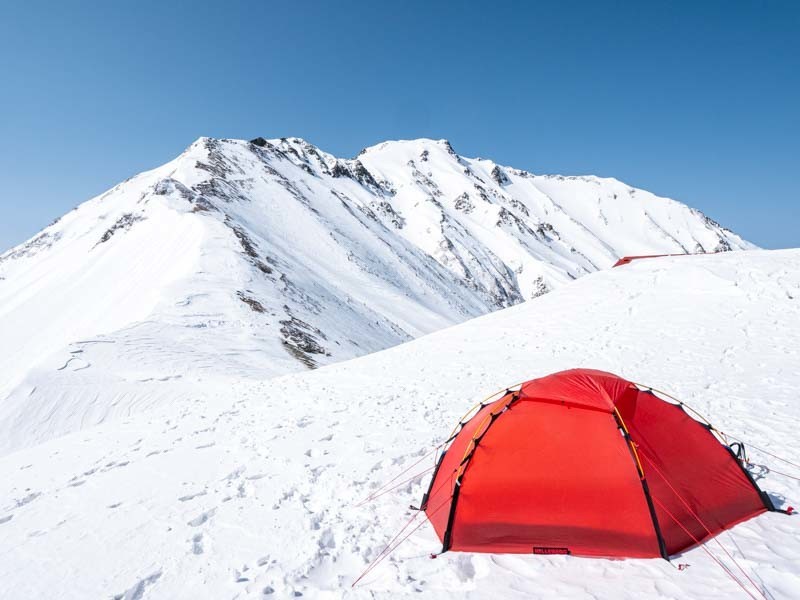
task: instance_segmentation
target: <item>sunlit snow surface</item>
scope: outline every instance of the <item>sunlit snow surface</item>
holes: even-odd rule
[[[361,356],[529,299],[596,270],[610,267],[621,255],[751,249],[752,245],[687,206],[611,179],[535,175],[488,161],[461,157],[443,140],[391,141],[365,150],[354,161],[336,158],[297,138],[256,142],[201,138],[171,163],[131,178],[74,210],[30,240],[0,256],[0,455],[95,424],[203,395],[217,382],[267,378]]]
[[[432,561],[427,555],[441,547],[431,527],[424,526],[354,589],[349,585],[411,515],[407,505],[420,501],[425,479],[357,508],[356,503],[442,440],[465,411],[489,392],[516,382],[570,367],[595,367],[669,391],[707,415],[717,427],[798,462],[800,448],[797,426],[800,372],[800,250],[736,252],[711,256],[652,259],[584,277],[535,300],[444,330],[382,352],[324,368],[263,381],[208,376],[201,390],[179,380],[164,384],[183,392],[154,403],[148,410],[12,453],[0,459],[0,598],[288,598],[391,598],[402,596],[437,598],[721,598],[747,597],[701,549],[690,550],[670,563],[660,559],[615,561],[578,558],[447,553]],[[800,517],[769,513],[744,523],[717,537],[771,598],[800,598]],[[760,467],[759,483],[780,506],[798,505],[800,484],[768,470],[793,471],[752,449],[751,457]],[[714,541],[707,547],[727,559]]]

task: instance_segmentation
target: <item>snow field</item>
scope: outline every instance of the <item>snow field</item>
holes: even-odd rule
[[[432,561],[427,556],[440,548],[432,528],[423,526],[354,589],[349,585],[412,514],[406,507],[418,503],[428,481],[424,478],[358,507],[358,502],[440,442],[471,404],[507,385],[570,367],[597,367],[669,392],[704,413],[718,428],[791,459],[800,456],[796,432],[800,321],[800,251],[752,251],[710,256],[653,259],[585,277],[534,300],[361,358],[312,371],[260,381],[205,378],[201,394],[189,388],[168,402],[0,457],[0,593],[3,597],[250,598],[390,598],[409,595],[440,598],[724,598],[746,596],[701,549],[691,550],[672,561],[691,565],[683,571],[661,559],[614,561],[571,558],[447,553]],[[718,538],[773,599],[800,596],[800,531],[797,518],[771,512],[740,525]],[[751,449],[751,458],[760,466],[759,483],[779,505],[798,504],[800,484],[769,470],[787,468]],[[185,384],[178,380],[166,383],[174,390]],[[723,555],[713,541],[707,548]]]

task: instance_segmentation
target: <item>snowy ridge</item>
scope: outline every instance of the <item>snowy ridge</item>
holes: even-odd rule
[[[0,453],[157,404],[163,396],[184,394],[190,384],[201,394],[211,380],[268,377],[364,355],[542,294],[587,273],[606,268],[625,254],[707,252],[754,247],[697,211],[611,179],[535,175],[488,161],[460,157],[446,141],[423,140],[388,142],[366,149],[354,160],[341,160],[298,138],[244,141],[200,138],[171,163],[133,177],[73,210],[29,241],[0,255]]]
[[[425,525],[353,590],[349,585],[411,515],[408,505],[419,501],[428,481],[423,477],[358,508],[358,502],[440,442],[467,409],[486,394],[522,380],[573,367],[599,368],[668,391],[708,416],[718,428],[795,462],[799,454],[797,390],[800,386],[800,250],[736,252],[709,256],[652,259],[587,276],[530,301],[362,358],[262,382],[210,383],[205,397],[188,393],[143,413],[106,423],[0,457],[0,597],[137,598],[145,600],[195,598],[399,598],[597,598],[602,599],[747,598],[702,549],[692,549],[670,563],[660,559],[612,561],[569,557],[446,553],[432,561],[427,556],[441,547],[431,527]],[[772,600],[800,597],[800,518],[770,512],[739,525],[717,538]],[[800,484],[777,473],[791,469],[750,447],[757,481],[779,507],[798,504]],[[715,541],[707,548],[727,559]]]

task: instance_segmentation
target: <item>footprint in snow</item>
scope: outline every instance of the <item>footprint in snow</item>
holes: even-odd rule
[[[224,481],[231,481],[238,478],[243,474],[246,469],[244,466],[240,466],[222,479]]]
[[[33,492],[20,499],[15,500],[16,507],[21,507],[31,502],[40,496],[41,496],[41,492]]]
[[[197,527],[205,523],[215,514],[216,510],[215,508],[210,510],[202,513],[193,519],[188,522],[188,526]]]
[[[140,600],[144,595],[147,587],[157,581],[162,576],[162,571],[159,570],[140,580],[133,586],[124,592],[113,596],[113,600]]]
[[[119,469],[120,467],[124,467],[132,463],[131,461],[127,460],[119,463],[113,461],[107,464],[103,470],[104,471],[109,471],[112,469]]]
[[[196,555],[203,554],[203,544],[202,546],[203,534],[198,532],[192,539],[192,553]]]
[[[207,490],[202,490],[202,491],[192,494],[185,495],[178,498],[179,501],[184,502],[191,500],[195,498],[203,496],[207,494]]]

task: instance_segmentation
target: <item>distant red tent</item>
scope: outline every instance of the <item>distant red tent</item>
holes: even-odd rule
[[[534,380],[480,407],[473,417],[463,422],[439,461],[421,506],[442,542],[444,551],[543,554],[569,554],[594,557],[665,557],[682,551],[742,521],[769,510],[775,510],[768,496],[761,491],[731,449],[720,442],[707,426],[690,417],[681,405],[673,404],[610,373],[577,368]]]
[[[635,260],[651,258],[667,257],[680,256],[695,256],[698,254],[690,254],[683,253],[679,254],[667,254],[649,255],[627,256],[620,258],[612,267],[612,268],[620,266],[625,265]],[[715,252],[710,253],[699,253],[702,254],[715,254]]]

